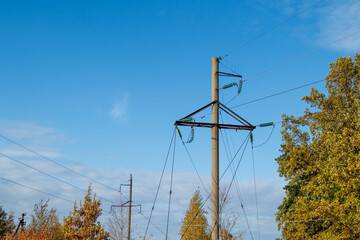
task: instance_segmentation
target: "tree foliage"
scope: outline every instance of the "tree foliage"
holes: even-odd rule
[[[92,196],[91,191],[91,187],[89,187],[87,192],[84,197],[84,202],[80,203],[79,210],[77,207],[75,202],[73,211],[65,218],[64,217],[64,222],[62,227],[65,239],[96,239],[100,240],[105,239],[109,239],[109,235],[103,228],[100,222],[97,221],[98,217],[100,217],[102,209],[100,207],[101,204],[100,201],[95,199],[96,195]]]
[[[279,165],[278,173],[288,181],[285,189],[286,196],[278,208],[277,217],[279,227],[282,231],[282,239],[360,239],[360,110],[360,55],[356,54],[355,58],[343,57],[330,65],[330,71],[326,78],[326,86],[328,93],[324,94],[315,89],[311,90],[310,95],[303,98],[312,108],[305,111],[303,116],[296,118],[292,116],[283,115],[283,122],[281,156],[276,159]]]
[[[48,232],[48,235],[51,236],[51,239],[63,239],[61,228],[61,223],[60,225],[58,217],[56,214],[56,210],[52,207],[49,211],[48,208],[48,202],[49,201],[45,202],[42,200],[37,204],[35,204],[33,212],[31,215],[31,222],[28,227],[26,231],[32,231],[36,234],[37,233],[39,234],[43,232]]]
[[[8,232],[6,236],[1,239],[14,240],[36,240],[40,239],[45,240],[60,240],[64,238],[61,231],[61,226],[56,215],[56,210],[52,208],[48,211],[48,202],[41,201],[37,204],[35,204],[33,212],[31,215],[31,222],[28,227],[20,228],[17,234],[13,232]]]
[[[12,213],[8,214],[5,211],[2,207],[1,205],[0,208],[0,237],[4,237],[5,236],[9,233],[11,233],[14,231],[15,227],[14,221],[14,217]]]
[[[196,239],[201,240],[205,240],[209,239],[209,235],[207,233],[207,221],[206,216],[207,212],[204,209],[203,200],[198,189],[193,196],[191,200],[188,208],[185,215],[184,219],[182,220],[182,224],[179,235],[184,237],[181,239],[188,240],[194,240]]]

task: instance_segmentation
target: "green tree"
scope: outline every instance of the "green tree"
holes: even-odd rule
[[[15,229],[14,218],[13,214],[11,213],[8,215],[2,207],[1,205],[0,207],[0,237],[4,237],[5,236],[9,233],[12,233],[14,230]]]
[[[58,216],[56,214],[56,210],[52,207],[49,211],[48,208],[48,201],[44,202],[42,199],[39,203],[34,205],[34,209],[31,215],[31,221],[27,229],[29,231],[35,232],[33,233],[35,234],[39,234],[44,231],[48,232],[48,234],[52,236],[52,239],[63,239],[63,235],[61,229],[61,225],[59,222]]]
[[[277,217],[278,225],[282,232],[282,239],[289,239],[293,240],[302,239],[360,239],[360,118],[360,55],[356,54],[354,60],[350,57],[343,57],[330,64],[330,71],[326,78],[327,95],[323,94],[316,89],[312,89],[309,96],[303,98],[312,108],[305,111],[303,116],[296,118],[292,116],[283,115],[283,122],[281,156],[276,159],[279,165],[278,173],[288,181],[285,190],[286,196],[278,208]]]
[[[188,208],[185,215],[184,219],[182,220],[182,224],[179,235],[184,237],[181,239],[188,240],[205,240],[209,239],[209,235],[207,233],[207,222],[206,215],[207,213],[204,209],[203,204],[203,200],[198,189],[193,196],[191,200]]]
[[[84,197],[84,202],[80,203],[79,210],[77,207],[75,202],[73,211],[65,218],[62,228],[66,239],[99,239],[97,240],[109,239],[109,235],[103,228],[100,222],[97,221],[101,214],[102,209],[100,207],[101,204],[100,201],[95,199],[96,195],[92,196],[91,191],[91,187],[89,186],[88,190]]]

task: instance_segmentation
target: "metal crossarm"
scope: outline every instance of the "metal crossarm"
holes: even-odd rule
[[[222,129],[246,130],[252,131],[257,127],[255,126],[254,126],[241,117],[223,104],[218,101],[214,101],[197,110],[181,119],[176,121],[174,125],[179,126],[203,127],[212,128],[215,126],[217,126]],[[219,124],[203,122],[189,121],[192,117],[193,116],[198,113],[215,104],[215,103],[219,103],[219,108],[221,109],[230,116],[236,120],[240,123],[242,123],[240,125],[232,124]]]

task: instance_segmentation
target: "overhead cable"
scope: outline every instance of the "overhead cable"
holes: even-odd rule
[[[163,168],[159,182],[155,196],[152,207],[149,218],[148,219],[147,217],[148,221],[146,229],[144,236],[144,240],[146,238],[149,227],[149,226],[151,222],[152,215],[154,210],[158,195],[162,181],[165,170],[167,163],[168,159],[172,144],[173,144],[174,139],[176,135],[176,133],[177,127],[175,126],[170,143],[167,154],[165,160]],[[166,237],[166,234],[165,235]]]
[[[279,64],[262,71],[250,76],[250,77],[244,79],[243,82],[245,82],[248,80],[263,74],[277,68],[282,66],[286,64],[296,60],[307,55],[312,53],[329,46],[334,44],[338,42],[353,36],[360,33],[360,30],[356,30],[358,31],[353,32],[333,41],[323,45],[318,48],[312,50],[302,54],[298,56],[291,59],[285,61]],[[239,96],[237,95],[234,96],[234,97],[229,100],[226,104],[230,103],[231,102],[236,98]],[[230,69],[230,68],[223,64],[221,64],[225,67],[229,69],[234,72],[234,71]]]
[[[172,195],[173,179],[174,170],[175,154],[176,141],[176,137],[175,136],[173,147],[173,153],[172,164],[171,171],[170,188],[169,192],[168,209],[167,221],[166,230],[166,235],[165,239],[167,240],[168,238],[168,232],[170,216],[171,202]]]
[[[251,141],[252,160],[253,169],[253,173],[254,189],[255,196],[256,208],[257,219],[258,231],[258,239],[260,240],[260,230],[259,217],[258,200],[257,191],[256,178],[255,163],[254,154],[254,150],[253,141]]]
[[[306,8],[298,12],[292,16],[279,23],[275,25],[269,29],[252,38],[244,43],[238,47],[235,48],[220,58],[225,58],[236,51],[246,46],[256,40],[279,27],[295,18],[297,16],[313,8],[321,2],[324,0],[320,0],[318,1]]]
[[[93,182],[106,187],[117,192],[119,192],[118,189],[116,189],[112,187],[102,183],[83,174],[57,162],[35,151],[5,136],[1,134],[0,133],[0,137],[24,149],[44,159],[45,160],[52,162],[52,163],[61,167],[76,174],[89,180]]]
[[[208,192],[201,177],[193,160],[192,156],[191,156],[189,151],[188,148],[187,148],[185,143],[181,137],[181,140],[185,149],[195,171],[203,187],[205,192],[208,193]]]
[[[74,203],[74,201],[69,200],[52,194],[50,193],[45,192],[41,190],[36,189],[25,185],[14,181],[12,180],[1,177],[0,178],[1,179],[8,182],[21,186],[25,188],[32,189],[30,190],[36,191],[40,193],[42,193],[58,199],[72,203]]]
[[[44,175],[48,177],[52,178],[67,185],[77,189],[83,192],[87,192],[87,191],[81,188],[63,180],[50,174],[38,169],[27,164],[21,161],[7,155],[0,152],[0,155],[25,166]],[[100,198],[105,200],[109,202],[113,202],[110,200],[106,199],[99,196]]]
[[[286,93],[302,88],[318,83],[325,81],[327,79],[324,79],[316,81],[310,83],[293,88],[280,92],[263,97],[250,101],[237,105],[228,108],[232,109],[252,103],[263,100],[280,95]]]

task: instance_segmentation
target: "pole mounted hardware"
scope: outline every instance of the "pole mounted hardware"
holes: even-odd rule
[[[242,89],[242,85],[244,81],[242,79],[242,75],[228,73],[222,72],[217,71],[219,72],[217,72],[218,76],[227,77],[233,77],[240,78],[238,85],[237,83],[232,83],[225,85],[221,88],[218,90],[225,89],[235,86],[238,86],[238,95],[240,94]]]
[[[211,240],[219,240],[219,230],[220,226],[219,209],[219,129],[247,130],[251,132],[257,127],[248,122],[223,104],[219,102],[219,76],[228,77],[235,77],[240,78],[239,84],[233,83],[225,85],[222,89],[229,88],[238,84],[238,95],[241,91],[242,85],[242,76],[234,74],[221,72],[219,70],[219,57],[212,57],[212,69],[211,73],[212,79],[212,85],[211,89],[212,95],[212,102],[190,114],[174,122],[174,124],[180,137],[182,138],[178,126],[203,127],[211,128],[211,163],[212,167],[211,194]],[[207,122],[197,122],[193,116],[210,107],[211,107],[211,123]],[[237,124],[219,124],[219,109],[223,110],[226,114],[230,115],[234,120],[235,118]]]
[[[223,104],[218,101],[214,101],[210,103],[201,108],[186,116],[176,121],[174,125],[179,126],[201,127],[214,128],[212,127],[216,126],[220,129],[226,129],[243,130],[247,130],[251,131],[255,129],[256,127],[248,122]],[[236,120],[236,121],[240,123],[236,125],[232,124],[209,123],[205,122],[197,122],[193,116],[214,105],[214,104],[218,104],[219,105],[219,109],[223,110],[224,112]],[[191,119],[191,121],[188,120]]]
[[[132,199],[132,174],[130,174],[130,178],[129,182],[131,183],[127,184],[120,184],[120,187],[119,192],[121,192],[121,186],[128,186],[130,187],[129,196],[129,201],[126,202],[122,204],[118,205],[111,205],[110,213],[112,210],[112,208],[118,207],[122,208],[123,207],[127,207],[129,208],[128,219],[128,234],[127,239],[130,240],[131,228],[131,211],[132,207],[140,207],[140,209],[139,213],[141,213],[141,205],[137,204],[133,204]]]

